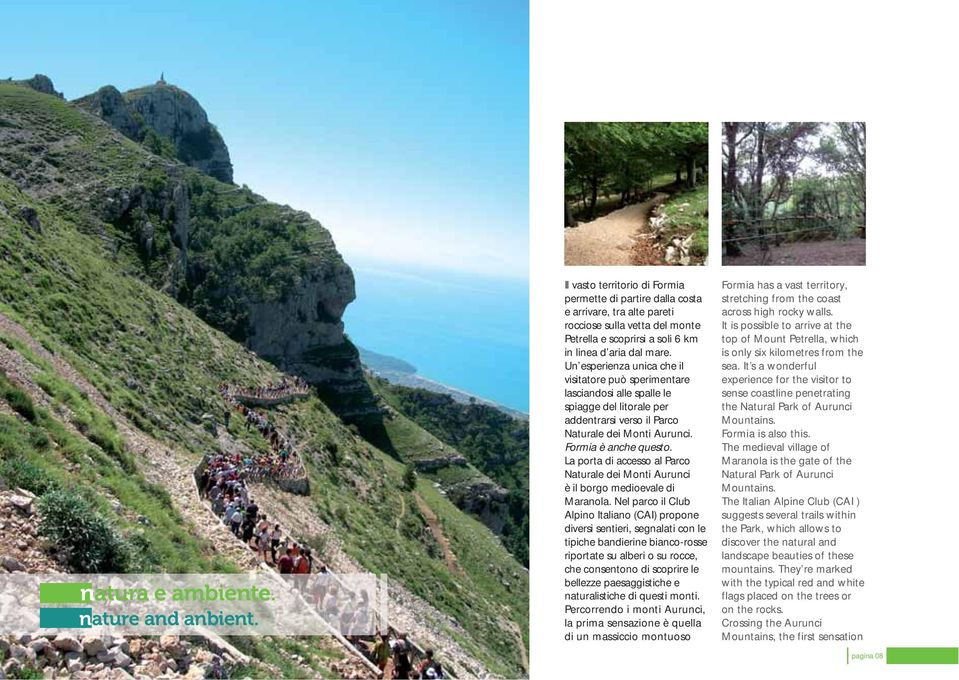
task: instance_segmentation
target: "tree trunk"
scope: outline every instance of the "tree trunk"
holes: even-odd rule
[[[753,222],[753,226],[759,239],[759,243],[762,254],[762,264],[765,265],[768,254],[769,246],[766,236],[766,230],[763,223],[765,203],[763,193],[763,182],[766,160],[764,145],[765,139],[766,123],[760,123],[758,127],[756,172],[754,176]]]
[[[686,160],[686,175],[687,179],[686,183],[689,188],[695,187],[696,183],[696,166],[694,157],[688,157]]]
[[[763,183],[766,160],[764,145],[765,145],[765,136],[766,124],[761,122],[758,126],[756,148],[757,158],[752,190],[753,194],[752,207],[752,218],[758,222],[762,217],[764,205],[763,200]]]
[[[737,177],[737,158],[736,137],[738,133],[738,123],[725,123],[724,127],[727,155],[727,168],[725,177],[723,179],[723,192],[731,196],[736,191]]]
[[[568,202],[564,201],[565,209],[565,227],[573,227],[577,225],[573,217],[571,209]]]
[[[727,152],[727,171],[723,181],[724,202],[727,207],[723,212],[723,222],[733,219],[737,216],[737,212],[733,210],[737,180],[736,139],[738,132],[738,123],[724,123]],[[742,252],[738,242],[728,240],[725,246],[725,254],[729,256],[739,256]],[[731,239],[736,237],[736,230],[734,225],[727,226],[723,225],[723,239]]]
[[[681,178],[682,180],[681,174],[682,166],[678,165],[676,169],[675,182],[678,186],[681,182]]]
[[[591,221],[595,215],[597,202],[598,184],[598,177],[593,177],[591,180],[591,200],[588,214]]]
[[[771,216],[771,220],[773,225],[774,231],[774,237],[775,245],[778,247],[782,245],[782,236],[779,229],[776,226],[775,218],[776,218],[780,204],[778,198],[774,204],[774,208]]]

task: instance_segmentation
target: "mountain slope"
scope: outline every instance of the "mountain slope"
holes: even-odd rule
[[[464,459],[460,465],[438,469],[440,481],[453,491],[452,497],[456,498],[456,489],[463,488],[462,473],[451,479],[451,469],[472,468],[485,479],[491,479],[503,491],[500,512],[503,517],[496,530],[503,535],[504,543],[521,563],[528,565],[529,526],[529,424],[527,420],[511,416],[496,407],[478,402],[463,404],[449,395],[391,383],[381,378],[373,378],[373,385],[376,392],[397,412],[419,432],[427,432],[448,449],[461,453]],[[458,501],[460,507],[470,507]]]
[[[283,369],[291,371],[318,385],[343,416],[358,417],[376,413],[355,349],[344,336],[341,318],[344,308],[355,296],[352,272],[336,250],[329,232],[305,213],[274,204],[246,189],[226,184],[178,162],[155,155],[78,106],[22,86],[0,83],[0,172],[31,197],[67,211],[77,228],[102,240],[111,249],[111,258],[124,273],[141,278],[196,311],[203,319]]]
[[[259,303],[295,313],[289,333],[296,333],[295,301],[313,286],[319,295],[336,295],[336,279],[345,268],[325,230],[307,217],[152,154],[91,115],[55,97],[0,82],[0,303],[4,388],[0,402],[0,429],[12,443],[1,451],[4,462],[27,460],[64,486],[82,488],[125,541],[135,541],[141,527],[153,552],[144,568],[210,570],[245,568],[245,556],[191,499],[189,475],[207,451],[247,447],[236,421],[213,436],[203,415],[220,416],[225,407],[216,387],[220,384],[268,384],[280,380],[279,371],[236,340],[257,348],[248,336],[229,337],[203,321],[222,307],[189,276],[193,259],[213,264],[205,276],[218,276],[231,259],[257,259],[278,240],[287,248],[303,237],[330,243],[330,250],[308,248],[310,266],[273,281],[247,263],[223,274],[236,297],[248,296],[251,316]],[[522,676],[528,623],[528,575],[484,526],[459,510],[422,478],[412,491],[404,488],[402,465],[353,431],[319,399],[312,397],[275,411],[277,426],[294,434],[310,474],[311,496],[292,496],[273,487],[263,488],[263,508],[316,547],[324,560],[389,574],[397,620],[414,631],[414,639],[447,654],[458,675]],[[342,342],[310,346],[309,366],[331,377],[348,374],[355,352]],[[283,656],[265,640],[250,641],[244,651],[275,659]],[[319,319],[327,308],[309,310],[324,334],[343,329],[338,318]],[[45,414],[38,425],[16,409],[28,410],[18,393],[26,393]],[[461,570],[450,570],[441,543],[454,553]],[[258,216],[248,224],[227,221],[245,214]],[[152,255],[142,238],[154,226]],[[288,356],[272,357],[279,365],[299,366]],[[118,498],[123,512],[114,511],[111,498]],[[183,219],[184,191],[190,215]],[[185,227],[187,239],[173,238]],[[285,224],[289,238],[277,235]]]

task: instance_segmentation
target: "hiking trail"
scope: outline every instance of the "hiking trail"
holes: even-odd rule
[[[456,574],[462,574],[463,571],[459,564],[456,556],[452,550],[449,541],[443,532],[439,519],[428,505],[418,494],[414,493],[413,495],[418,509],[426,520],[434,537],[442,548],[445,560],[450,571]]]
[[[638,249],[652,249],[647,233],[648,219],[651,211],[668,197],[667,193],[657,191],[651,199],[642,203],[627,206],[592,221],[564,229],[565,243],[565,265],[631,265],[636,263]]]

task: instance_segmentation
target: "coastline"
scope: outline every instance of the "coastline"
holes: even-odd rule
[[[529,414],[486,398],[467,392],[463,390],[414,373],[408,373],[391,370],[378,369],[364,363],[365,368],[375,375],[392,383],[407,387],[424,389],[441,394],[448,395],[459,403],[468,404],[472,401],[495,408],[515,418],[522,420],[529,420]]]

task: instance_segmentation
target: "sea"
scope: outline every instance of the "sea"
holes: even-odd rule
[[[407,361],[417,367],[417,375],[523,412],[529,412],[529,283],[524,279],[501,279],[459,272],[410,270],[379,264],[353,264],[357,297],[347,308],[344,318],[346,332],[355,345]]]

